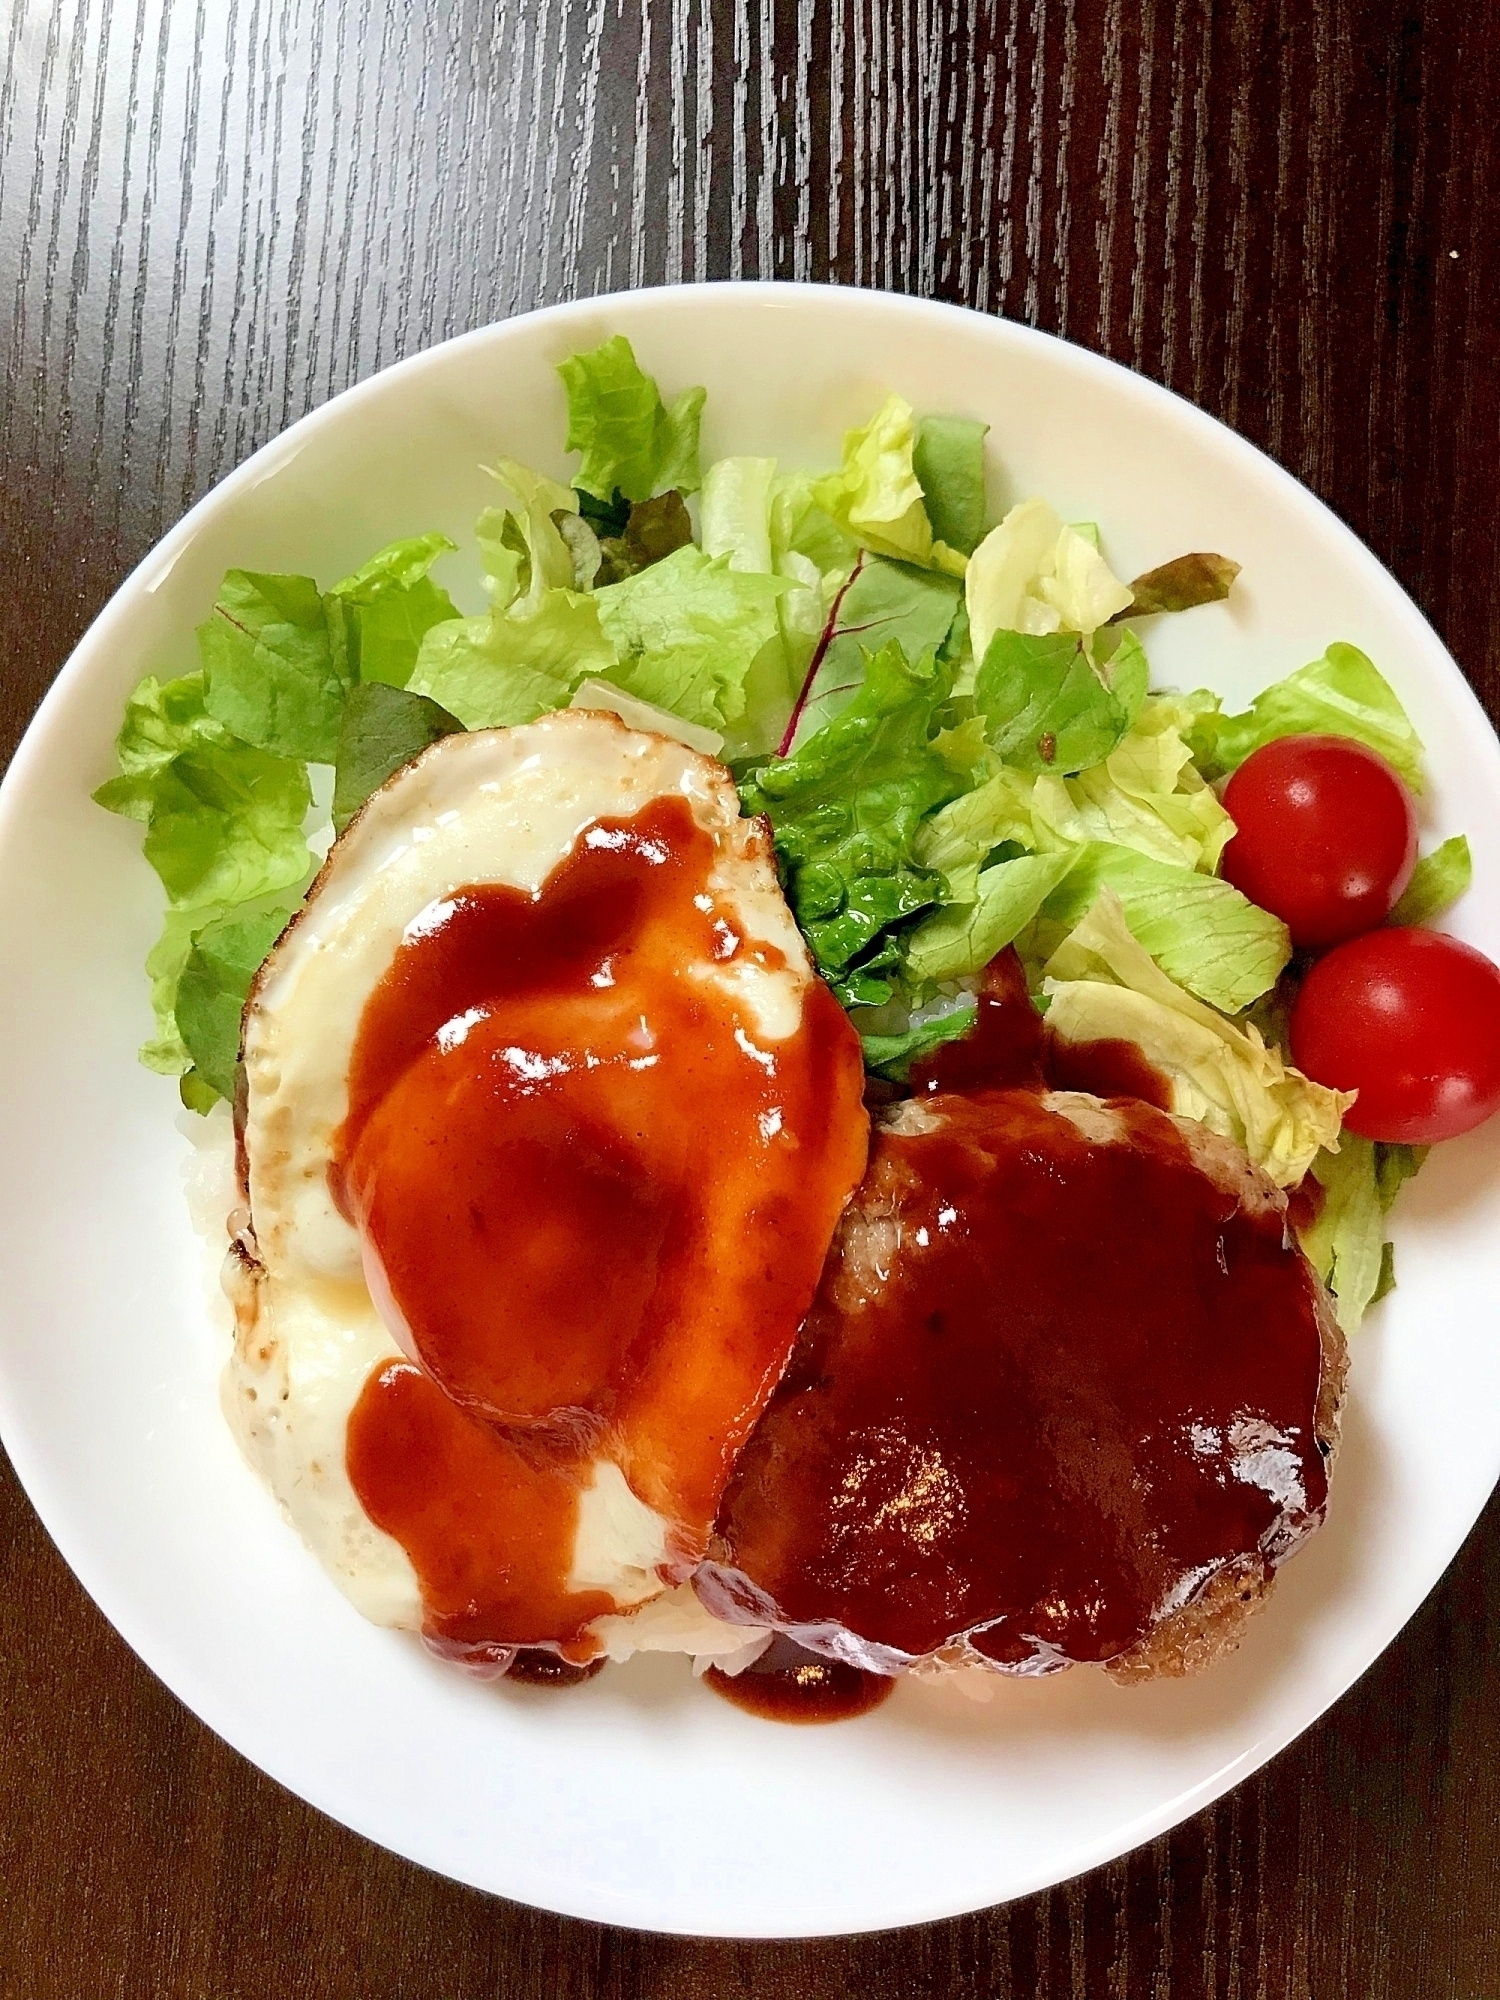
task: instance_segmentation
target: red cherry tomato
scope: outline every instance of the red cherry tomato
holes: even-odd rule
[[[1411,796],[1401,779],[1380,756],[1349,739],[1324,734],[1277,739],[1252,753],[1230,779],[1222,801],[1238,829],[1223,851],[1223,875],[1253,902],[1284,920],[1297,947],[1316,950],[1381,925],[1405,888],[1417,856],[1417,824]]]
[[[1374,931],[1336,947],[1318,962],[1304,980],[1289,1019],[1292,1060],[1317,1082],[1360,1093],[1345,1122],[1352,1130],[1372,1139],[1423,1145],[1451,1138],[1476,1126],[1500,1108],[1500,969],[1481,953],[1448,936],[1417,928],[1392,927]]]

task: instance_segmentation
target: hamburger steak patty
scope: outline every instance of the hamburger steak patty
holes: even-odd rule
[[[967,1097],[941,1093],[893,1106],[875,1135],[868,1174],[845,1215],[790,1366],[727,1488],[698,1592],[719,1616],[777,1626],[814,1651],[887,1674],[927,1658],[1033,1675],[1076,1662],[1108,1663],[1119,1676],[1186,1672],[1232,1643],[1281,1562],[1322,1519],[1347,1354],[1326,1294],[1288,1229],[1285,1197],[1230,1143],[1142,1102],[1016,1090]]]

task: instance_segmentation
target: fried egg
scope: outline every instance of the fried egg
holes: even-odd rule
[[[579,1659],[661,1645],[720,1660],[751,1656],[763,1636],[719,1625],[686,1590],[738,1452],[781,1374],[844,1204],[863,1173],[868,1138],[858,1039],[816,975],[779,887],[764,825],[744,819],[724,766],[681,743],[587,709],[443,739],[386,783],[335,844],[304,905],[262,968],[244,1014],[240,1163],[246,1207],[228,1269],[237,1327],[223,1405],[243,1450],[336,1583],[376,1623],[422,1630],[437,1649],[481,1662],[517,1646],[552,1645]]]

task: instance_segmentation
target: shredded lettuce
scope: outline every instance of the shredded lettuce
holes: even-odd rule
[[[1237,1142],[1280,1187],[1298,1183],[1321,1149],[1337,1146],[1342,1115],[1354,1098],[1310,1081],[1263,1042],[1253,1026],[1237,1026],[1175,984],[1133,934],[1116,894],[1105,887],[1086,916],[1055,951],[1046,966],[1043,984],[1049,1028],[1067,1041],[1121,1039],[1133,1042],[1171,1084],[1173,1110]]]
[[[1391,912],[1389,920],[1394,925],[1412,926],[1424,924],[1445,911],[1468,890],[1472,877],[1472,861],[1467,837],[1459,835],[1447,840],[1429,854],[1419,859],[1405,891]]]
[[[582,454],[574,486],[608,504],[617,494],[633,503],[675,488],[684,494],[698,490],[698,447],[704,389],[690,387],[668,408],[663,404],[655,381],[640,369],[628,339],[617,334],[592,351],[574,355],[559,365],[568,400],[567,451]]]
[[[1366,655],[1350,644],[1333,643],[1320,658],[1265,689],[1244,713],[1231,717],[1205,712],[1191,740],[1200,765],[1210,777],[1234,771],[1254,750],[1269,742],[1296,733],[1329,733],[1351,737],[1382,755],[1414,790],[1421,790],[1423,747],[1397,696]]]

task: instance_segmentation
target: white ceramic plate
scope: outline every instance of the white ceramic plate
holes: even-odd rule
[[[1212,1801],[1299,1733],[1371,1663],[1441,1575],[1500,1472],[1500,1124],[1441,1149],[1403,1199],[1397,1222],[1400,1286],[1358,1337],[1330,1524],[1292,1564],[1237,1655],[1192,1682],[1122,1690],[1084,1668],[1042,1683],[1000,1683],[990,1706],[912,1685],[866,1719],[820,1730],[754,1720],[693,1685],[685,1660],[641,1660],[565,1695],[476,1684],[353,1613],[237,1457],[217,1409],[221,1343],[203,1308],[202,1250],[183,1209],[173,1087],[134,1062],[149,1021],[140,963],[158,924],[158,897],[134,828],[92,806],[126,692],[144,671],[184,671],[226,566],[342,574],[386,540],[438,526],[464,546],[491,491],[477,461],[503,451],[565,477],[563,397],[552,364],[618,329],[668,390],[707,383],[706,457],[732,449],[822,465],[888,386],[923,408],[989,420],[994,506],[1043,491],[1066,517],[1098,520],[1115,569],[1127,577],[1185,549],[1222,549],[1245,566],[1231,603],[1158,624],[1147,637],[1158,684],[1211,684],[1237,700],[1343,638],[1368,650],[1400,691],[1431,753],[1426,835],[1468,831],[1478,881],[1450,928],[1500,956],[1500,747],[1458,670],[1396,582],[1322,506],[1254,449],[1163,390],[1052,338],[955,309],[848,290],[724,286],[647,292],[543,312],[452,341],[349,391],[259,453],[189,514],[119,591],[51,690],[0,791],[0,1431],[21,1478],[63,1554],[117,1629],[185,1703],[248,1758],[316,1806],[389,1848],[465,1882],[561,1912],[673,1932],[765,1936],[854,1931],[938,1918],[1036,1890],[1119,1855]]]

